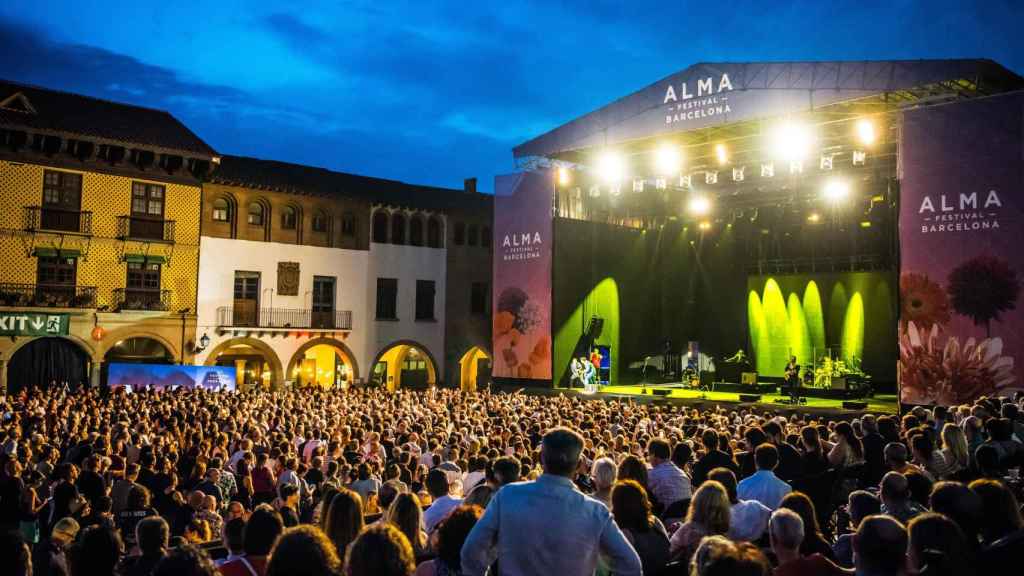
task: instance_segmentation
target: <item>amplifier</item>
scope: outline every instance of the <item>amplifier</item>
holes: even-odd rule
[[[741,375],[741,384],[748,385],[756,385],[758,378],[758,372],[743,372]]]

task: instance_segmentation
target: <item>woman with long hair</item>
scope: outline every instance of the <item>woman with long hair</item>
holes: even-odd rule
[[[319,528],[311,525],[302,525],[286,529],[274,545],[267,567],[266,576],[339,576],[341,572],[341,561],[333,544]]]
[[[471,505],[459,505],[435,529],[437,558],[420,564],[416,569],[415,576],[457,576],[462,574],[461,567],[461,549],[470,532],[484,512],[479,507]]]
[[[637,552],[640,557],[644,574],[658,574],[665,566],[669,560],[669,539],[663,523],[652,512],[652,507],[645,490],[635,480],[623,480],[615,483],[611,493],[611,510],[616,523]]]
[[[404,534],[411,544],[415,556],[419,557],[427,550],[427,536],[421,527],[423,526],[423,519],[422,508],[418,497],[411,493],[402,493],[396,497],[384,515],[383,519],[397,528]]]
[[[703,483],[693,496],[687,513],[686,522],[672,534],[670,541],[670,557],[674,560],[681,560],[688,563],[701,540],[706,536],[727,534],[730,526],[731,507],[725,487],[717,481],[709,480]]]
[[[834,554],[831,546],[823,535],[816,515],[816,511],[813,503],[807,495],[798,491],[787,494],[781,501],[780,508],[785,508],[793,511],[799,515],[803,521],[804,531],[804,538],[800,548],[801,555],[808,556],[814,553],[820,553],[830,560],[834,560]]]
[[[941,446],[939,452],[945,465],[944,469],[940,471],[941,479],[948,479],[970,467],[970,460],[967,439],[963,429],[952,423],[946,423],[940,432]]]
[[[804,426],[800,432],[800,444],[803,463],[804,474],[808,476],[815,476],[823,473],[830,467],[830,463],[826,454],[818,429],[813,426]]]
[[[646,491],[648,487],[648,471],[646,465],[637,457],[633,455],[628,455],[620,462],[616,476],[618,480],[634,480],[640,484]]]
[[[908,562],[912,571],[920,576],[971,576],[975,573],[972,553],[969,549],[965,535],[955,522],[941,514],[929,512],[917,516],[910,521],[907,527],[909,535]]]
[[[334,544],[339,557],[344,558],[348,546],[357,537],[364,527],[363,511],[362,502],[358,494],[351,490],[341,488],[333,498],[328,508],[324,525],[324,531]]]
[[[836,444],[828,454],[828,458],[833,467],[844,469],[864,462],[863,447],[860,440],[855,434],[851,425],[847,422],[841,422],[836,425],[834,432],[836,439]]]

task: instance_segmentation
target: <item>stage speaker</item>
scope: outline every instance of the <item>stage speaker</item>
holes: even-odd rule
[[[844,376],[840,376],[838,377],[833,377],[831,380],[831,388],[834,390],[847,390],[847,378]]]
[[[741,402],[748,403],[760,402],[762,397],[761,395],[757,394],[739,394],[739,398]]]
[[[743,372],[741,375],[741,384],[746,385],[757,385],[758,373],[756,372]]]
[[[863,401],[843,401],[841,406],[845,409],[854,410],[866,410],[868,406],[868,403]]]
[[[671,390],[665,389],[655,389],[652,391],[653,395],[663,397],[668,396],[671,392]]]

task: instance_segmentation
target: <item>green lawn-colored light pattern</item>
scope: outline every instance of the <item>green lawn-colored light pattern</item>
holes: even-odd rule
[[[751,290],[748,295],[748,320],[750,335],[750,341],[753,347],[754,359],[757,366],[767,366],[769,350],[769,345],[767,333],[765,326],[765,318],[759,294],[755,290]]]

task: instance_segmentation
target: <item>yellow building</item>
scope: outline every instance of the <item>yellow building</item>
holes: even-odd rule
[[[107,362],[191,363],[196,349],[196,315],[202,179],[220,159],[212,149],[169,113],[7,82],[0,82],[0,386],[12,391],[25,387],[58,383],[99,385]]]

